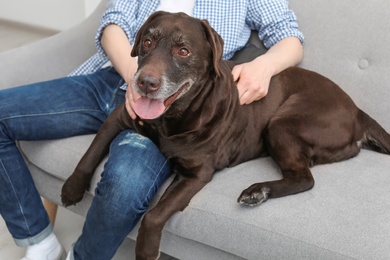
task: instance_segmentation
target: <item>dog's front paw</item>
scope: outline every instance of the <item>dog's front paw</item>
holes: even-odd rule
[[[77,174],[73,173],[65,182],[62,188],[61,197],[62,204],[66,207],[72,205],[74,205],[82,200],[85,191],[89,188],[89,184],[90,180],[86,180],[77,176]]]
[[[270,189],[266,187],[251,186],[251,187],[243,191],[239,197],[237,201],[239,204],[253,207],[261,204],[268,200],[270,192]]]

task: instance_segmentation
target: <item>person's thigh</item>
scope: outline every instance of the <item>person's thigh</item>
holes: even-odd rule
[[[96,132],[110,111],[120,103],[124,101],[124,91],[117,89],[123,82],[118,74],[112,69],[105,69],[92,75],[64,78],[0,91],[0,214],[4,219],[10,232],[20,246],[24,246],[40,242],[43,233],[48,230],[49,222],[38,192],[35,186],[28,168],[16,144],[16,140],[34,140],[51,139]]]
[[[4,138],[12,140],[36,140],[60,138],[96,132],[100,127],[102,123],[115,106],[124,101],[123,95],[118,99],[116,95],[118,91],[118,85],[124,84],[122,78],[112,69],[105,69],[90,75],[60,78],[55,80],[2,90],[0,92],[0,120],[1,126],[0,141]]]
[[[236,62],[241,63],[249,62],[253,60],[259,56],[265,54],[267,50],[266,49],[265,47],[258,47],[254,45],[249,43],[249,44],[239,51],[237,51],[231,60]]]

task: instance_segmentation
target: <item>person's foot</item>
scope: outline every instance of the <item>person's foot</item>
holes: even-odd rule
[[[39,243],[31,246],[29,246],[28,245],[25,256],[20,260],[64,260],[66,257],[66,253],[63,247],[59,242],[57,238],[54,233],[51,233],[50,235]]]

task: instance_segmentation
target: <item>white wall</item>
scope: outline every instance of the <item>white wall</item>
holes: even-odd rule
[[[100,0],[0,0],[0,19],[8,20],[28,24],[39,27],[61,31],[61,30],[65,30],[77,24],[87,17],[96,7],[99,4]]]

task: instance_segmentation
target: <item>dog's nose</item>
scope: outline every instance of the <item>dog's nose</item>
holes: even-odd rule
[[[137,81],[137,84],[140,89],[146,93],[148,93],[156,91],[159,89],[161,83],[159,79],[157,77],[145,74],[144,75],[140,75]]]

